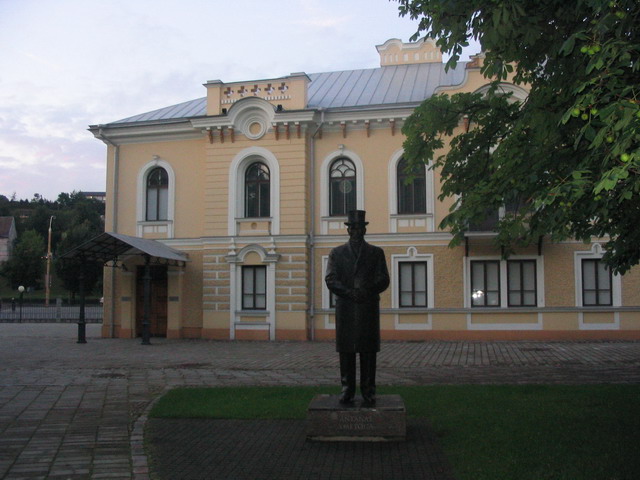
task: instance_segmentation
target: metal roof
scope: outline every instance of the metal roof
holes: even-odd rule
[[[105,262],[117,259],[124,256],[143,255],[148,255],[152,257],[183,263],[187,261],[187,255],[184,253],[169,247],[155,240],[139,238],[121,234],[109,232],[104,232],[72,250],[61,255],[60,258],[72,258],[82,256],[89,260],[93,260]]]
[[[111,123],[121,123],[140,122],[158,120],[167,120],[202,116],[206,114],[206,97],[201,98],[166,107],[149,112],[137,115],[116,121]]]
[[[309,86],[308,97],[308,108],[326,108],[355,107],[420,102],[433,95],[437,87],[459,85],[464,79],[466,63],[459,63],[456,68],[445,72],[444,63],[424,63],[417,64],[386,66],[378,68],[312,74],[308,75],[312,81]]]
[[[308,89],[308,108],[326,108],[359,107],[413,103],[418,103],[433,95],[437,88],[458,85],[464,81],[466,62],[459,62],[456,67],[446,72],[444,63],[429,63],[387,66],[376,68],[309,74],[310,82]],[[200,98],[112,122],[114,124],[154,121],[169,121],[206,115],[206,97]]]

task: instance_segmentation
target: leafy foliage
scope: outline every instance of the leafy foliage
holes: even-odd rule
[[[588,241],[593,237],[607,237],[605,261],[621,274],[640,261],[640,126],[640,36],[637,25],[640,20],[640,4],[634,0],[581,0],[574,2],[555,0],[506,2],[481,0],[455,1],[399,0],[400,13],[420,21],[415,38],[423,34],[439,38],[437,44],[452,55],[447,66],[454,65],[471,38],[479,40],[486,54],[481,71],[494,85],[486,95],[473,94],[441,95],[426,100],[404,125],[406,159],[413,163],[433,160],[434,167],[442,169],[442,198],[457,196],[452,210],[440,227],[451,229],[458,243],[471,222],[477,222],[491,210],[514,201],[519,207],[499,222],[497,242],[509,253],[516,247],[537,242],[543,234],[555,241],[572,238]],[[507,80],[531,90],[525,102],[516,102],[502,91],[501,83]],[[467,131],[460,123],[465,115],[471,127]],[[441,153],[450,137],[450,151]]]
[[[16,289],[18,286],[31,287],[36,287],[42,279],[44,271],[44,265],[45,243],[41,235],[34,230],[28,230],[21,235],[17,240],[12,253],[12,256],[0,266],[0,274],[8,280],[12,289]]]
[[[103,222],[104,204],[99,201],[87,198],[80,192],[60,193],[56,201],[50,201],[36,193],[31,200],[16,200],[14,195],[10,200],[5,196],[0,196],[0,214],[15,217],[18,231],[18,243],[22,242],[24,236],[30,231],[36,233],[40,239],[47,239],[50,222],[52,226],[52,251],[58,254],[65,253],[104,231]],[[54,266],[66,289],[75,294],[78,290],[78,282],[80,267],[76,261],[55,261]],[[101,277],[102,267],[98,265],[88,265],[85,274],[85,289],[88,293],[98,284]],[[28,266],[32,260],[25,257],[16,258],[15,254],[11,264],[4,268],[13,271],[29,270]],[[46,256],[46,245],[43,244],[37,252],[33,250],[33,256],[44,265],[42,258]],[[21,282],[28,286],[35,286],[42,280],[38,276],[37,280],[30,283]],[[6,274],[7,278],[13,278]]]
[[[91,291],[100,280],[103,272],[103,267],[100,263],[90,262],[83,263],[79,258],[57,260],[55,266],[58,276],[62,282],[65,289],[70,291],[75,299],[75,293],[79,292],[81,274],[82,275],[84,284],[85,291]],[[58,251],[63,253],[69,251],[86,242],[100,233],[94,229],[87,219],[81,223],[77,223],[64,233],[62,238],[58,245]]]

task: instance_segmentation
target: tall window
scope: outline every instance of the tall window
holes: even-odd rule
[[[612,306],[612,281],[611,272],[604,263],[599,259],[582,259],[582,298],[584,306]]]
[[[266,266],[242,266],[242,310],[266,310]]]
[[[536,271],[536,260],[510,260],[507,262],[508,290],[508,306],[537,306]]]
[[[331,165],[329,173],[330,179],[330,216],[346,216],[348,211],[356,209],[356,170],[352,161],[343,157],[334,161]]]
[[[424,167],[418,168],[416,172],[407,173],[408,162],[403,158],[397,163],[397,176],[398,214],[415,214],[426,213],[426,176]]]
[[[500,276],[499,261],[471,261],[471,303],[473,307],[500,307]]]
[[[268,167],[264,164],[260,162],[255,162],[249,166],[245,173],[245,218],[256,217],[270,217],[270,173]]]
[[[147,177],[146,190],[146,215],[145,219],[149,221],[168,220],[168,189],[169,185],[168,175],[165,169],[160,167],[156,167],[150,171]]]
[[[427,262],[401,262],[398,264],[399,270],[399,307],[427,307]]]

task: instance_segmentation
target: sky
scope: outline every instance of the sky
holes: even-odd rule
[[[101,124],[205,96],[204,82],[216,79],[226,82],[279,77],[295,72],[313,73],[380,66],[376,46],[393,37],[407,42],[417,28],[417,21],[398,17],[398,2],[386,0],[248,0],[241,1],[192,0],[0,0],[0,195],[30,200],[35,193],[54,201],[61,192],[105,190],[106,146],[87,130],[89,125]],[[465,54],[477,54],[478,48],[471,47]]]

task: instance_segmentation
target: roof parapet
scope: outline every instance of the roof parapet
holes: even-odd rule
[[[230,108],[234,103],[245,98],[260,98],[276,106],[281,105],[284,110],[300,110],[306,108],[307,102],[307,86],[311,79],[303,72],[295,72],[288,76],[273,79],[261,80],[255,80],[227,83],[217,80],[211,80],[204,84],[207,89],[207,115],[212,116],[219,115]]]
[[[381,45],[377,45],[376,48],[380,55],[380,66],[400,65],[426,63],[442,63],[442,53],[435,40],[431,38],[426,38],[414,43],[403,43],[400,39],[392,38]]]

